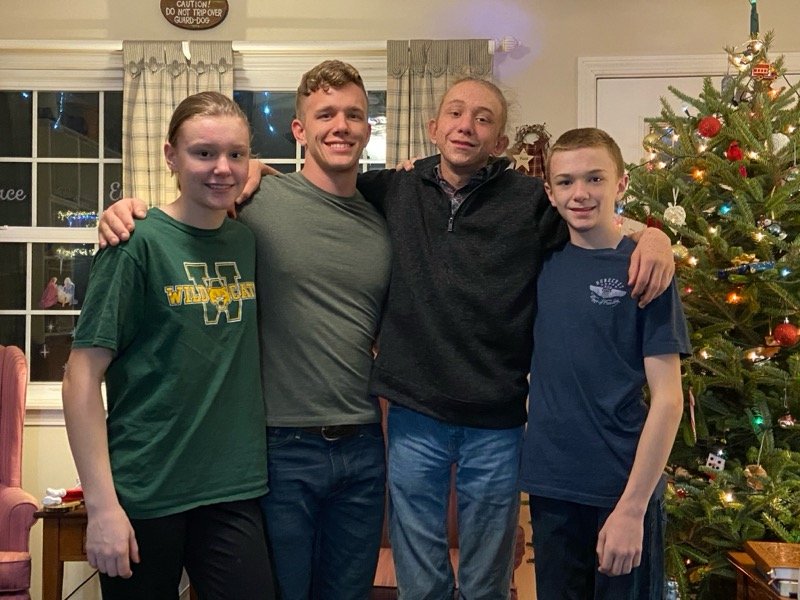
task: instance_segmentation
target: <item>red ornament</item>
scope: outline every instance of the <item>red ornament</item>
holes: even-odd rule
[[[790,347],[795,345],[800,339],[800,331],[795,325],[790,323],[786,320],[775,327],[773,333],[774,340],[782,347]]]
[[[739,175],[744,178],[748,177],[747,176],[747,172],[746,168],[744,164],[740,164],[738,169]]]
[[[725,154],[726,158],[730,161],[735,161],[742,160],[744,155],[742,150],[739,146],[739,142],[735,140],[730,142],[730,144]]]
[[[677,487],[679,488],[676,488],[676,494],[679,498],[684,499],[688,496],[688,493],[686,489],[681,487]]]
[[[648,215],[646,221],[646,226],[656,228],[663,231],[663,223],[654,217]]]
[[[704,137],[709,138],[713,138],[720,132],[722,125],[719,119],[713,116],[707,116],[700,119],[700,120],[697,126],[698,133]]]

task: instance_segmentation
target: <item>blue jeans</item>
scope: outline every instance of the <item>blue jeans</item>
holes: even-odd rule
[[[537,600],[548,600],[662,600],[664,587],[664,539],[665,513],[662,493],[656,493],[649,503],[644,518],[644,530],[641,563],[628,574],[611,577],[598,572],[596,549],[598,534],[613,508],[601,508],[537,496],[530,496],[530,505],[536,577]]]
[[[404,600],[440,600],[452,597],[456,585],[449,559],[446,523],[452,465],[456,464],[456,484],[458,503],[459,554],[458,583],[459,597],[471,600],[505,600],[509,598],[519,509],[518,475],[522,442],[523,427],[495,430],[452,425],[392,404],[388,415],[388,482],[390,501],[390,534],[400,597]]]
[[[281,600],[363,600],[368,597],[373,583],[381,537],[385,497],[385,448],[380,424],[360,425],[357,434],[331,441],[300,428],[267,427],[268,451],[269,493],[261,500]]]

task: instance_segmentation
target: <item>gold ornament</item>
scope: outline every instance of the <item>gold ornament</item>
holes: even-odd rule
[[[685,261],[689,256],[689,251],[680,241],[672,246],[672,252],[674,257],[676,261],[681,262]]]
[[[731,259],[732,264],[736,266],[746,265],[752,263],[756,261],[756,255],[754,254],[743,253]]]
[[[764,489],[764,484],[762,480],[768,477],[768,474],[762,466],[758,464],[750,464],[752,465],[747,465],[743,472],[746,477],[747,483],[749,487],[756,491],[760,491]]]

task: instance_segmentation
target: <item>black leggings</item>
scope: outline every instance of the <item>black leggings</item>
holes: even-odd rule
[[[264,532],[262,516],[257,499],[208,505],[160,518],[131,520],[139,548],[140,564],[131,563],[133,575],[127,579],[100,574],[101,589],[104,600],[177,600],[182,569],[185,568],[200,600],[249,600],[253,599],[274,600],[275,590]]]

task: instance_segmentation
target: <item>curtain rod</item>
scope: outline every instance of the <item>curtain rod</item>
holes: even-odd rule
[[[232,45],[234,51],[267,52],[296,51],[327,49],[346,48],[350,50],[373,51],[385,51],[386,41],[362,41],[358,42],[346,41],[298,42],[265,43],[246,41],[233,41]],[[0,40],[0,50],[48,50],[71,51],[83,50],[106,51],[121,51],[123,41],[92,40]],[[490,53],[502,53],[509,52],[519,46],[519,41],[511,36],[505,36],[501,38],[488,40]],[[183,43],[188,46],[188,41]]]

